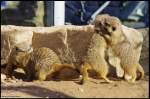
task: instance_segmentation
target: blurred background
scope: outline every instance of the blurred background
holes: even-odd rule
[[[121,20],[124,25],[135,28],[140,28],[149,27],[149,1],[1,1],[1,25],[11,25],[32,26],[46,26],[63,25],[67,24],[80,25],[84,25],[92,23],[95,18],[96,15],[106,13],[117,17]]]

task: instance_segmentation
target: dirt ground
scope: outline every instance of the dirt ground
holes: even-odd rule
[[[144,80],[139,80],[134,84],[129,83],[127,82],[122,79],[110,78],[110,79],[114,80],[114,83],[108,84],[109,83],[105,83],[105,81],[101,79],[96,79],[92,78],[83,85],[80,85],[79,82],[80,78],[73,79],[68,81],[69,80],[58,80],[54,79],[49,81],[38,81],[26,82],[19,78],[12,80],[10,81],[12,82],[1,82],[1,96],[2,98],[11,97],[20,98],[24,98],[29,97],[27,98],[36,97],[40,97],[59,98],[124,98],[122,97],[131,98],[148,98],[149,96],[149,77],[150,76],[146,75]],[[19,74],[21,78],[21,75],[23,78],[23,75]]]

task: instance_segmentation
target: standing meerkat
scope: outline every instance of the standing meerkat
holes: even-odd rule
[[[112,81],[107,78],[108,71],[109,69],[106,61],[105,60],[105,53],[107,46],[105,39],[99,34],[95,32],[92,37],[88,48],[86,56],[84,57],[84,61],[81,67],[80,71],[82,75],[82,77],[81,84],[85,83],[86,80],[88,80],[88,70],[92,70],[96,71],[99,77],[104,79],[107,82],[111,83]]]
[[[6,74],[11,76],[12,73],[15,68],[20,67],[18,68],[23,68],[27,76],[27,80],[39,79],[40,80],[46,80],[46,78],[49,74],[49,76],[53,74],[52,73],[56,72],[66,67],[67,68],[73,68],[74,70],[74,66],[73,66],[69,64],[61,64],[61,61],[60,61],[58,56],[57,55],[54,51],[50,49],[45,47],[42,47],[40,48],[35,49],[31,52],[27,52],[21,51],[17,48],[13,48],[12,53],[11,51],[11,56],[9,57],[9,61],[7,66],[6,69]]]
[[[138,69],[139,72],[140,70],[141,76],[142,79],[144,76],[144,71],[142,67],[139,63],[140,56],[142,45],[143,39],[129,39],[131,38],[128,33],[124,32],[121,23],[119,19],[115,17],[107,15],[101,15],[103,16],[99,16],[96,18],[96,22],[95,26],[97,29],[97,31],[100,31],[108,43],[109,49],[107,53],[109,58],[108,60],[111,65],[117,68],[117,76],[121,76],[120,77],[124,76],[127,81],[131,82],[135,82],[137,75],[136,73]],[[133,30],[136,32],[138,31]],[[131,33],[130,35],[132,35]]]

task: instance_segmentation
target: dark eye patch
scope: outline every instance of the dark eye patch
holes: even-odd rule
[[[115,31],[117,29],[114,27],[112,27],[112,30]]]
[[[15,50],[18,52],[25,52],[20,49],[21,48],[16,47],[15,46]]]
[[[103,25],[101,24],[103,23],[99,22],[99,26]]]
[[[97,29],[95,29],[95,32],[98,33],[100,31]]]
[[[16,51],[19,51],[19,49],[20,48],[16,47]]]

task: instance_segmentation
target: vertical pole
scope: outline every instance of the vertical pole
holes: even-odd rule
[[[65,23],[65,1],[54,1],[54,25],[64,25]]]

